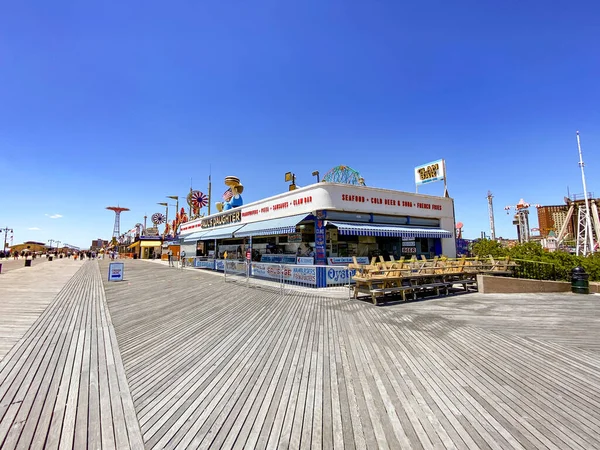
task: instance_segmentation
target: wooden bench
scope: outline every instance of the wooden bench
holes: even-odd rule
[[[453,284],[457,284],[462,285],[462,286],[465,291],[469,291],[469,287],[475,286],[473,287],[477,288],[477,281],[474,279],[457,279],[459,280],[454,280],[451,282],[449,282],[451,288]]]
[[[370,293],[374,304],[377,305],[378,303],[377,297],[384,297],[387,295],[391,295],[401,293],[403,302],[407,300],[406,295],[407,292],[412,293],[412,299],[416,300],[418,292],[428,292],[435,291],[436,296],[449,295],[449,290],[452,286],[454,282],[433,282],[435,283],[416,284],[370,289]],[[472,283],[477,283],[472,280],[463,280],[459,282]]]
[[[445,295],[448,295],[449,289],[453,284],[450,282],[433,282],[435,283],[430,283],[419,285],[414,286],[415,289],[419,289],[421,291],[430,291],[434,290],[437,296],[442,296],[441,290],[445,290]]]
[[[377,297],[378,297],[400,293],[402,296],[403,301],[406,301],[406,293],[411,291],[413,295],[413,299],[416,299],[416,294],[415,290],[416,290],[414,286],[398,286],[394,287],[375,289],[371,289],[370,292],[372,299],[374,305],[378,305]]]

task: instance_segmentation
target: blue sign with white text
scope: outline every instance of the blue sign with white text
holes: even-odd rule
[[[315,265],[326,265],[326,232],[324,223],[324,219],[315,219],[315,250],[314,248],[315,256]]]

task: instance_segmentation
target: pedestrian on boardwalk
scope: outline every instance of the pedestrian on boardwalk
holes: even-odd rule
[[[181,262],[182,268],[185,267],[185,254],[186,256],[185,250],[182,250],[180,255],[181,257]]]
[[[172,256],[173,256],[173,253],[171,249],[169,249],[167,253],[168,257],[168,262],[169,266],[173,266],[174,267]]]

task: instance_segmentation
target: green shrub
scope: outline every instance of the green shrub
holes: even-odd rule
[[[496,258],[508,256],[513,260],[536,261],[553,264],[560,279],[570,280],[571,273],[572,269],[578,266],[583,267],[588,274],[590,281],[600,281],[600,252],[586,257],[580,256],[562,251],[549,252],[544,250],[539,243],[533,242],[515,245],[514,247],[506,248],[497,242],[485,239],[487,240],[481,240],[473,244],[472,251],[474,255],[483,258],[490,256]]]

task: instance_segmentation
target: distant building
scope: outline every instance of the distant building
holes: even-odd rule
[[[90,246],[90,251],[97,251],[101,249],[102,248],[106,248],[109,246],[109,242],[110,241],[99,238],[94,240],[93,240]]]
[[[48,246],[44,243],[37,242],[33,241],[27,241],[21,244],[17,244],[10,247],[11,253],[16,251],[20,253],[23,251],[34,252],[39,252],[43,253],[48,250]]]
[[[537,208],[538,216],[539,230],[541,238],[547,238],[552,230],[556,236],[560,231],[566,221],[569,208],[567,204],[561,205],[541,206]],[[567,227],[567,238],[573,239],[575,235],[576,223],[577,218],[574,214]]]

